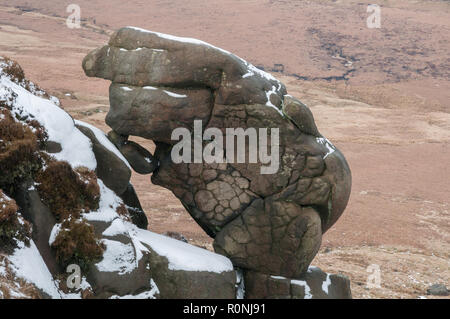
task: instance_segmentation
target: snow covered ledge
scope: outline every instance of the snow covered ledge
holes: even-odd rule
[[[82,278],[83,287],[70,293],[65,293],[59,289],[58,281],[53,278],[33,241],[29,247],[22,245],[9,257],[9,265],[16,277],[34,285],[41,292],[43,297],[55,299],[79,299],[83,289],[88,288],[93,291],[95,298],[132,299],[154,299],[158,298],[171,299],[209,299],[213,298],[234,299],[237,293],[241,291],[241,299],[243,294],[242,279],[240,287],[237,286],[237,275],[230,260],[223,256],[189,244],[139,228],[117,217],[103,233],[106,250],[101,261],[95,264],[87,276]]]
[[[140,293],[136,286],[129,286],[134,280],[148,291],[153,291],[152,298],[161,298],[189,299],[204,298],[224,298],[229,299],[236,298],[236,273],[230,260],[223,256],[189,244],[139,228],[132,224],[117,218],[111,222],[110,226],[103,232],[104,241],[107,247],[102,260],[96,264],[88,279],[95,287],[99,287],[102,291],[97,293],[102,294],[109,291],[119,291],[119,294],[111,296],[111,298],[122,298],[118,295],[126,296],[126,298],[141,298],[149,295]]]

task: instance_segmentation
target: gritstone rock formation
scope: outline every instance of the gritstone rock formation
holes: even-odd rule
[[[0,298],[153,298],[236,298],[236,273],[230,260],[223,256],[147,230],[147,219],[130,182],[131,168],[128,162],[110,141],[102,131],[86,123],[73,120],[59,105],[58,101],[26,79],[18,63],[0,56]],[[138,158],[134,165],[140,163]]]
[[[115,32],[107,45],[88,54],[82,63],[86,75],[110,80],[110,110],[105,121],[113,130],[108,136],[138,173],[153,173],[152,182],[167,188],[173,192],[196,221],[214,240],[215,251],[231,259],[234,265],[251,273],[283,276],[289,278],[299,278],[304,275],[320,247],[322,234],[334,224],[345,209],[351,189],[351,174],[345,159],[339,150],[319,133],[310,110],[296,98],[289,95],[283,83],[233,54],[195,39],[181,38],[126,26]],[[201,121],[203,132],[209,128],[218,128],[223,134],[223,144],[226,150],[228,128],[257,129],[279,129],[279,142],[273,132],[270,138],[272,152],[279,146],[279,168],[274,172],[263,174],[261,168],[268,166],[260,157],[256,163],[231,161],[223,163],[174,163],[170,152],[178,140],[171,139],[173,130],[180,127],[195,132],[195,121]],[[127,139],[131,134],[153,140],[157,147],[154,155]],[[247,143],[244,155],[249,159],[250,151]],[[203,147],[209,142],[207,138],[203,142]]]

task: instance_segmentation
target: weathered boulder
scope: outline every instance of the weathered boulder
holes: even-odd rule
[[[53,228],[56,223],[56,220],[54,216],[46,205],[42,203],[39,193],[32,186],[33,182],[25,181],[16,189],[15,198],[17,203],[22,210],[24,216],[33,226],[32,237],[43,258],[48,269],[54,275],[61,272],[61,268],[58,264],[50,246],[49,245],[49,239]]]
[[[89,138],[92,143],[92,147],[97,163],[95,173],[103,181],[105,185],[116,193],[124,202],[133,222],[140,228],[146,229],[148,225],[148,219],[141,205],[134,188],[129,181],[131,177],[131,169],[130,164],[136,171],[136,166],[133,161],[129,162],[124,149],[119,152],[117,143],[115,143],[99,129],[82,121],[76,121],[76,127],[85,135]],[[138,160],[148,163],[144,158],[138,156]],[[147,153],[152,155],[144,149]]]
[[[320,246],[322,234],[334,224],[345,209],[351,190],[351,173],[345,158],[335,146],[318,132],[311,110],[297,99],[287,94],[284,84],[235,55],[198,40],[167,35],[126,26],[112,35],[109,44],[88,54],[82,62],[86,75],[111,80],[110,99],[111,107],[105,122],[126,142],[127,136],[134,135],[153,140],[157,147],[153,156],[157,165],[153,172],[152,182],[172,190],[199,225],[211,236],[215,238],[214,247],[216,251],[229,257],[235,265],[251,271],[297,278],[304,274]],[[186,129],[195,140],[184,148],[182,154],[195,154],[200,145],[202,151],[214,142],[218,149],[227,150],[212,161],[193,159],[174,161],[173,152],[176,148],[179,136],[172,137],[175,129]],[[253,146],[246,142],[236,147],[234,139],[240,129],[245,140],[254,141]],[[255,143],[259,152],[254,152]]]
[[[127,140],[129,135],[123,136],[118,134],[114,131],[109,131],[108,136],[109,140],[117,147],[135,171],[140,174],[149,174],[153,172],[157,166],[153,156],[150,152],[140,145],[134,142]]]
[[[113,144],[107,139],[103,132],[89,124],[80,121],[76,121],[76,127],[85,135],[89,138],[92,143],[92,148],[97,162],[96,173],[99,178],[104,182],[107,187],[113,190],[116,194],[121,195],[126,191],[131,177],[131,169],[127,162],[119,152],[114,150],[115,148]]]
[[[215,237],[214,246],[216,251],[229,257],[236,266],[245,269],[251,269],[262,273],[279,275],[292,278],[298,278],[309,265],[320,248],[321,240],[321,223],[319,215],[312,209],[308,207],[302,207],[294,203],[281,201],[279,202],[259,199],[254,201],[241,215],[226,225],[222,231]]]
[[[219,272],[210,271],[182,270],[171,269],[169,261],[167,257],[157,254],[154,250],[149,247],[150,255],[150,260],[149,264],[151,276],[157,285],[160,293],[160,298],[169,299],[235,299],[236,295],[236,274],[232,267],[227,271]],[[192,249],[192,247],[186,246],[186,249]]]
[[[442,296],[446,296],[450,295],[450,292],[444,284],[432,284],[427,290],[427,294],[429,295]]]
[[[143,229],[147,229],[148,225],[148,219],[141,205],[137,195],[133,186],[131,183],[129,183],[124,193],[120,195],[121,198],[126,206],[128,213],[131,217],[133,224]]]
[[[245,273],[245,297],[248,299],[260,299],[264,298],[283,299],[352,299],[349,279],[342,275],[328,274],[316,267],[309,267],[308,271],[303,274],[296,279],[292,279],[279,276],[273,276],[249,271]]]
[[[135,295],[143,291],[148,291],[152,289],[151,280],[151,275],[149,271],[149,258],[148,254],[143,254],[139,260],[136,252],[136,248],[131,239],[125,235],[116,235],[111,236],[105,235],[102,242],[106,245],[106,249],[103,255],[103,259],[99,262],[91,267],[87,275],[87,279],[93,288],[96,298],[108,298],[114,295],[120,296],[131,295]]]
[[[230,260],[223,256],[162,235],[157,235],[146,230],[147,220],[133,187],[129,182],[130,169],[125,159],[103,133],[94,127],[74,120],[53,102],[29,91],[36,86],[25,80],[14,80],[9,73],[4,72],[5,63],[0,57],[0,154],[2,159],[0,188],[0,279],[2,286],[0,297],[71,298],[235,298],[236,273]],[[8,69],[20,70],[17,65],[8,61]]]
[[[119,84],[112,84],[110,87],[110,104],[113,111],[108,113],[106,121],[116,131],[121,134],[140,136],[151,139],[160,134],[162,135],[161,141],[171,143],[170,135],[173,129],[181,126],[192,128],[192,124],[195,119],[208,120],[210,115],[210,106],[212,102],[212,97],[210,91],[205,89],[199,90],[174,89],[155,88],[151,86],[140,87],[136,86]],[[133,126],[123,125],[125,120],[129,120],[133,122]],[[140,105],[137,113],[135,105]]]
[[[120,145],[119,149],[120,151],[128,161],[132,167],[137,173],[142,174],[149,174],[153,172],[157,166],[152,154],[147,150],[143,147],[136,143],[132,141],[128,141],[121,145]]]
[[[98,223],[102,218],[94,222],[98,216],[91,214],[89,218],[91,223],[101,232],[106,249],[102,260],[91,267],[88,276],[88,280],[94,289],[95,297],[106,298],[114,296],[135,296],[144,291],[153,291],[152,298],[176,299],[221,298],[234,299],[236,295],[236,274],[230,260],[225,257],[175,239],[136,228],[135,226],[118,218],[108,222]]]
[[[45,145],[45,151],[49,153],[58,153],[62,151],[62,149],[61,144],[60,144],[56,142],[51,141],[47,141]]]

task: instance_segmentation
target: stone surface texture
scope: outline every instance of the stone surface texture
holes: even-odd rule
[[[108,44],[89,53],[82,62],[87,76],[103,78],[112,81],[109,92],[111,107],[105,121],[113,130],[108,136],[132,163],[133,168],[139,172],[152,173],[152,182],[171,190],[201,227],[214,239],[214,250],[232,259],[234,265],[252,273],[281,276],[288,278],[303,278],[320,246],[322,236],[339,218],[347,205],[351,188],[351,171],[342,153],[318,131],[310,109],[294,97],[289,95],[284,84],[235,55],[198,40],[171,36],[126,26],[112,35]],[[172,138],[173,129],[184,128],[195,134],[195,120],[201,121],[203,133],[210,128],[223,133],[219,138],[226,150],[232,134],[227,129],[257,130],[259,143],[267,136],[269,152],[278,149],[279,168],[268,175],[261,172],[269,165],[259,157],[254,162],[250,161],[251,150],[248,142],[242,149],[236,148],[234,159],[223,162],[175,163],[170,152],[178,140]],[[127,140],[130,135],[153,140],[157,147],[154,155]],[[237,162],[236,155],[241,150],[246,157],[245,162]],[[151,160],[151,166],[139,165],[147,159]],[[206,138],[202,143],[202,147],[208,146]],[[273,129],[278,129],[278,141]],[[192,142],[191,151],[196,151]]]

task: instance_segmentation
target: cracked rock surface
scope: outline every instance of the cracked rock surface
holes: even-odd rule
[[[320,247],[322,235],[336,222],[346,207],[351,187],[351,173],[345,158],[335,146],[319,133],[310,110],[296,98],[289,95],[283,83],[233,54],[195,39],[180,38],[126,26],[115,32],[107,45],[88,54],[83,61],[84,72],[89,76],[110,80],[110,109],[105,122],[113,129],[108,136],[129,161],[134,170],[145,174],[153,173],[152,182],[171,190],[201,227],[213,238],[216,251],[230,258],[235,265],[249,271],[298,279],[306,270]],[[220,163],[174,163],[170,152],[178,140],[171,139],[174,128],[184,128],[193,133],[195,120],[201,121],[203,132],[209,128],[217,128],[223,135],[223,145],[227,147],[227,128],[257,129],[259,141],[268,133],[268,145],[276,139],[272,129],[279,128],[278,154],[279,167],[274,173],[262,174],[261,169],[269,165],[258,157],[254,163],[250,161],[250,150],[248,145],[242,150],[247,160],[243,163],[235,161]],[[127,139],[131,135],[153,140],[157,147],[154,155]],[[209,142],[203,141],[203,149]]]

